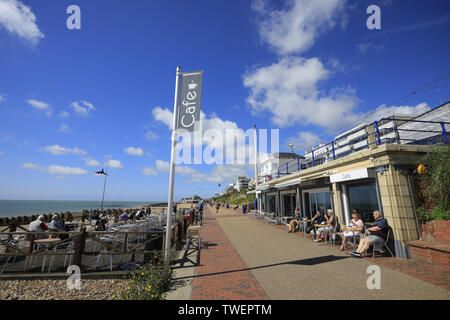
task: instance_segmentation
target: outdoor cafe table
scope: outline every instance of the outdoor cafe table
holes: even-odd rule
[[[354,233],[354,232],[359,231],[360,233],[360,237],[362,233],[361,232],[360,228],[356,227],[349,227],[341,226],[341,231],[352,231],[353,233],[352,237],[353,239],[353,249],[355,249],[356,243],[356,237]]]
[[[331,227],[331,224],[314,224],[314,227]],[[325,238],[325,242],[327,245],[328,241],[326,235]],[[324,231],[324,234],[328,233],[330,231]]]
[[[62,240],[59,238],[46,238],[44,239],[38,239],[33,242],[36,244],[41,244],[46,246],[46,252],[48,252],[48,246],[52,244],[54,244]],[[47,255],[44,255],[42,265],[41,272],[44,272]],[[56,252],[56,246],[54,246],[53,251],[54,252]],[[50,270],[50,265],[49,267],[49,272]],[[52,259],[54,258],[53,256]]]

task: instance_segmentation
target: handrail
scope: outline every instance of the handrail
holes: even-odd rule
[[[274,178],[277,178],[307,169],[321,164],[325,162],[336,160],[363,149],[367,149],[374,145],[389,144],[427,144],[425,145],[443,143],[448,144],[448,138],[445,126],[450,124],[448,121],[439,121],[391,118],[387,117],[358,128],[328,143],[318,147],[301,156],[281,164],[269,173],[262,173],[258,175],[258,180],[266,182]],[[426,123],[440,126],[439,129],[430,130],[426,130],[418,128],[404,128],[405,125],[413,123]],[[415,139],[405,135],[406,133],[429,134],[429,135]],[[366,132],[348,141],[348,137],[362,132]],[[391,122],[394,125],[390,127],[382,127]],[[394,133],[392,137],[387,136]],[[399,125],[395,122],[401,122]],[[403,132],[403,136],[399,135]],[[265,178],[269,176],[269,180]]]

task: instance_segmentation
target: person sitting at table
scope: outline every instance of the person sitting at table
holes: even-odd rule
[[[97,223],[96,222],[97,227],[96,230],[99,231],[106,231],[106,226],[109,220],[109,218],[108,214],[104,211],[102,211],[98,218]]]
[[[378,210],[373,211],[373,216],[375,220],[374,224],[369,228],[366,229],[366,237],[361,239],[358,247],[356,251],[349,253],[352,256],[361,258],[367,255],[367,250],[371,247],[369,246],[374,246],[374,249],[379,247],[383,245],[387,238],[387,231],[389,228],[387,221],[383,216],[383,214]]]
[[[45,221],[45,217],[43,215],[39,215],[37,219],[31,222],[28,227],[28,231],[31,232],[44,232],[48,230],[48,228],[44,221]],[[41,235],[36,235],[35,239],[40,239],[45,238],[45,235],[39,234]]]
[[[139,219],[143,218],[144,214],[144,211],[142,210],[138,210],[138,211],[135,216],[136,221],[137,220],[141,220]]]
[[[295,227],[301,223],[301,213],[299,208],[297,206],[295,209],[294,215],[294,219],[291,220],[289,224],[288,231],[288,233],[293,232],[295,232]]]
[[[70,222],[74,221],[73,220],[73,216],[71,212],[69,211],[67,211],[66,216],[66,220]]]
[[[125,210],[120,217],[119,220],[120,221],[127,221],[129,218],[128,214]]]
[[[61,220],[59,216],[58,215],[54,215],[52,218],[52,221],[49,223],[48,228],[51,231],[64,231],[64,225]]]
[[[360,218],[359,214],[356,210],[352,210],[352,219],[350,222],[348,227],[357,229],[358,230],[350,231],[345,231],[341,233],[340,234],[342,241],[341,247],[339,249],[340,251],[344,251],[347,239],[353,239],[353,237],[357,238],[360,237],[360,232],[363,230],[364,226],[364,222]]]
[[[320,227],[317,229],[318,233],[316,239],[313,241],[317,242],[320,242],[322,234],[326,231],[332,231],[335,226],[335,218],[332,209],[328,209],[324,219],[326,219],[325,224],[329,225],[330,226]]]

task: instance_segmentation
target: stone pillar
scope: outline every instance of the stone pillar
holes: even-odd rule
[[[342,226],[346,224],[344,211],[341,207],[341,200],[340,202],[341,197],[341,193],[338,186],[338,183],[334,182],[336,183],[332,183],[332,196],[334,212],[335,216],[338,218],[339,222]]]
[[[413,204],[413,198],[410,191],[409,182],[406,175],[402,173],[391,165],[390,164],[388,170],[383,172],[378,172],[377,176],[382,207],[382,209],[384,216],[393,230],[395,240],[400,242],[401,246],[405,247],[407,241],[418,240],[420,235],[417,224]]]

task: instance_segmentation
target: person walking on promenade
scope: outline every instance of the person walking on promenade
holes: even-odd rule
[[[375,222],[372,226],[366,230],[366,238],[361,239],[358,247],[356,251],[350,253],[352,256],[360,258],[366,256],[368,249],[372,246],[376,246],[378,247],[383,245],[387,238],[387,231],[389,228],[387,221],[383,216],[381,212],[376,209],[373,214]]]
[[[216,203],[216,213],[220,212],[219,211],[220,205],[219,203]]]
[[[297,225],[301,223],[301,213],[298,207],[295,208],[294,218],[290,221],[288,229],[288,233],[293,232],[295,232],[295,229]]]

